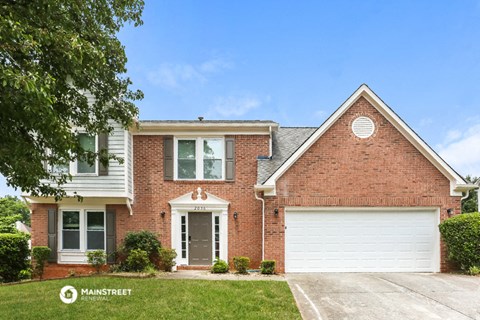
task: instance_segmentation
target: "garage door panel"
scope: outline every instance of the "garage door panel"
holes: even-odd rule
[[[353,210],[347,211],[292,212],[286,211],[285,257],[286,271],[291,272],[392,272],[396,271],[407,272],[430,272],[438,270],[437,243],[437,224],[438,215],[435,210],[423,211],[399,211],[391,210],[367,212],[363,210],[357,211]]]

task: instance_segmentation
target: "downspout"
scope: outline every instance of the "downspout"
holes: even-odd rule
[[[258,197],[257,192],[258,191],[254,189],[254,192],[256,200],[260,200],[262,203],[262,261],[265,260],[264,254],[265,252],[265,202],[263,198]]]
[[[129,211],[129,215],[132,216],[133,214],[132,208],[131,205],[130,201],[127,197],[126,202],[126,204]]]

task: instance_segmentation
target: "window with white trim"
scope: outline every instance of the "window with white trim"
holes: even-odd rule
[[[82,209],[78,210],[70,209],[61,211],[61,245],[61,250],[76,250],[80,251],[93,250],[105,250],[105,210]]]
[[[85,133],[79,133],[78,135],[80,144],[83,149],[87,151],[96,152],[97,147],[96,144],[96,136],[92,136]],[[77,174],[96,174],[97,170],[96,169],[96,162],[92,165],[89,164],[86,158],[78,158],[76,162],[76,168]]]
[[[225,144],[223,138],[178,138],[176,141],[175,161],[176,167],[176,179],[181,180],[224,180]]]

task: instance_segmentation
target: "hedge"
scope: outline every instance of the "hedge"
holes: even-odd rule
[[[9,233],[5,234],[0,234],[0,282],[12,282],[20,280],[22,271],[29,268],[29,262],[28,258],[30,253],[28,245],[28,237],[23,234],[12,234]]]
[[[440,231],[447,247],[448,255],[449,260],[456,262],[459,264],[462,270],[467,271],[474,266],[480,267],[480,213],[469,213],[455,216],[442,222],[439,226]]]

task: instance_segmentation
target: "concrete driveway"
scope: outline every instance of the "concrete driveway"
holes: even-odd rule
[[[353,319],[357,320],[376,319],[399,319],[403,320],[410,319],[473,319],[480,320],[480,277],[473,277],[464,275],[413,273],[320,273],[316,274],[287,274],[286,277],[304,319]]]

